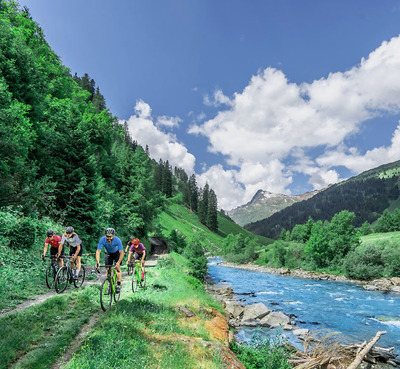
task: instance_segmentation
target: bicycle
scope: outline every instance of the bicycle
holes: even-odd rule
[[[66,259],[66,265],[59,269],[56,275],[55,280],[55,288],[57,293],[62,293],[67,288],[68,284],[74,284],[75,288],[79,288],[84,282],[86,273],[83,264],[81,267],[80,273],[78,279],[74,279],[72,271],[76,269],[71,267],[71,263],[70,256],[59,256]]]
[[[127,270],[128,276],[132,274],[133,272],[134,266],[133,268],[133,264],[131,261],[128,265],[128,272]]]
[[[132,290],[134,294],[138,289],[138,285],[139,286],[143,289],[146,285],[146,273],[144,273],[143,279],[142,281],[141,274],[141,261],[139,260],[135,260],[134,271],[133,270],[132,281]]]
[[[115,289],[117,282],[117,270],[115,266],[109,265],[100,265],[99,267],[107,267],[107,275],[102,283],[100,291],[100,301],[101,307],[103,311],[106,311],[111,307],[113,299],[116,304],[120,298],[120,291],[117,293]]]
[[[56,275],[59,269],[58,260],[56,256],[55,255],[51,255],[49,256],[43,256],[46,258],[51,258],[50,262],[46,268],[45,274],[46,284],[50,290],[53,286],[55,282]],[[43,261],[44,263],[44,258]]]

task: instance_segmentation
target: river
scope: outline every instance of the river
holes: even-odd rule
[[[210,275],[216,283],[230,286],[244,305],[262,302],[269,308],[276,311],[281,311],[288,315],[294,314],[296,323],[299,328],[307,328],[311,330],[325,330],[333,332],[341,332],[340,339],[346,342],[357,342],[368,341],[379,331],[387,331],[386,335],[382,335],[377,345],[383,347],[395,347],[395,353],[400,354],[400,294],[392,292],[388,293],[380,291],[367,291],[351,282],[322,281],[277,275],[228,267],[219,265],[221,258],[213,258],[209,260],[208,269]],[[249,340],[254,333],[255,328],[243,328],[238,331],[237,337],[242,340]],[[288,338],[290,342],[298,346],[299,342],[288,332],[283,332]],[[261,328],[260,333],[269,336],[271,331],[267,328]]]

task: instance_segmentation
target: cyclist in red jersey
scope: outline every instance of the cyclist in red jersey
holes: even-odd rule
[[[50,229],[46,232],[46,236],[44,248],[42,256],[43,260],[47,252],[48,247],[50,244],[50,256],[58,256],[61,237],[56,235],[55,234],[54,230]],[[63,265],[63,259],[59,257],[58,261],[60,269]],[[64,248],[62,248],[60,255],[64,255]]]
[[[134,259],[137,260],[141,259],[142,273],[141,278],[144,279],[145,267],[145,263],[146,249],[142,243],[141,244],[138,238],[134,238],[131,243],[131,246],[129,251],[127,265],[129,265],[132,255],[133,253],[134,255]]]

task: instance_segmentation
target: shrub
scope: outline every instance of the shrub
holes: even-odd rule
[[[378,248],[372,245],[367,245],[364,247],[359,247],[357,248],[346,256],[343,263],[344,267],[345,275],[351,278],[363,280],[369,280],[381,277],[384,272],[384,263],[381,252]]]

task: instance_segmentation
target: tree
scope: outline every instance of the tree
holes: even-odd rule
[[[333,256],[329,247],[329,242],[328,238],[327,233],[321,221],[317,221],[313,226],[311,231],[311,235],[309,239],[306,244],[305,251],[306,255],[319,267],[324,267],[328,265],[331,260],[332,260]]]
[[[215,232],[218,230],[218,209],[217,198],[215,192],[211,189],[210,188],[208,200],[207,217],[206,224],[208,228]]]
[[[198,190],[197,185],[196,178],[194,174],[192,174],[189,179],[188,186],[189,193],[190,209],[195,212],[197,212],[198,208]]]
[[[199,203],[198,210],[198,214],[199,220],[202,224],[206,224],[207,222],[208,205],[209,201],[209,186],[207,182],[206,184],[201,192],[201,197]]]
[[[188,244],[186,248],[184,253],[185,257],[189,260],[189,264],[190,274],[196,278],[203,280],[207,272],[207,259],[204,253],[204,249],[202,245],[201,237],[199,235],[195,235]]]

